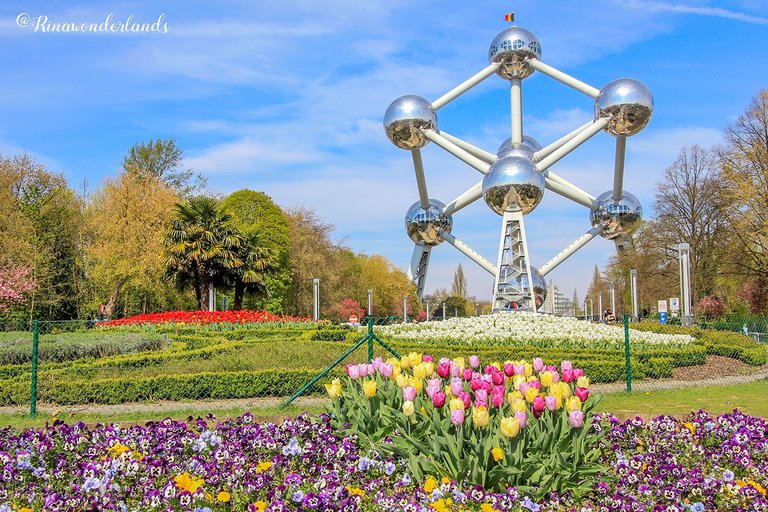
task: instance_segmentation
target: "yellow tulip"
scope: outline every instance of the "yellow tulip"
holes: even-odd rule
[[[525,373],[526,377],[528,377],[532,376],[533,372],[533,368],[531,364],[526,362],[525,363]]]
[[[572,412],[574,410],[582,410],[582,403],[580,399],[575,396],[571,396],[566,401],[566,409],[568,413]]]
[[[464,410],[464,404],[462,400],[458,398],[452,398],[450,401],[450,409],[451,411],[456,410]]]
[[[551,387],[554,381],[554,373],[551,371],[545,371],[540,374],[540,379],[542,386],[547,387],[547,388]]]
[[[414,414],[415,410],[414,403],[411,401],[405,401],[403,404],[403,413],[408,417],[412,416]]]
[[[513,378],[513,388],[515,389],[519,389],[519,385],[522,383],[527,382],[527,379],[522,375],[515,375]]]
[[[491,453],[495,461],[497,462],[501,461],[504,457],[503,451],[502,449],[498,447],[494,447],[491,451]]]
[[[424,379],[427,375],[426,369],[424,364],[422,363],[418,363],[420,364],[416,364],[413,368],[413,375],[418,379]]]
[[[409,359],[412,367],[422,362],[422,354],[414,352],[411,352],[408,356]]]
[[[513,412],[526,412],[527,408],[527,406],[524,400],[517,398],[514,399],[514,400],[510,402],[512,407]]]
[[[401,388],[405,387],[408,383],[409,379],[405,374],[399,374],[395,379],[397,387]]]
[[[425,362],[423,363],[425,367],[427,377],[431,377],[435,372],[435,366],[433,362],[429,361],[430,362]]]
[[[510,438],[514,438],[519,434],[520,430],[520,424],[519,420],[515,417],[507,417],[501,419],[500,425],[500,429],[503,435]]]
[[[409,357],[406,355],[402,357],[400,361],[400,365],[402,369],[406,369],[410,368],[411,364]]]
[[[329,397],[334,398],[339,397],[341,393],[341,388],[340,379],[336,378],[337,379],[333,379],[331,383],[325,383],[325,387]]]
[[[493,362],[489,365],[495,368],[500,371],[501,371],[502,368],[500,363],[498,362]]]
[[[444,391],[446,395],[447,398],[451,398],[453,395],[450,388],[450,385],[446,385]]]
[[[473,408],[472,413],[473,422],[475,426],[482,428],[487,426],[489,421],[489,416],[487,408],[483,406],[475,407]]]
[[[400,367],[399,362],[397,365],[393,365],[393,370],[392,375],[389,379],[394,380],[396,379],[400,376],[402,371]]]
[[[376,393],[376,380],[365,380],[362,385],[364,394],[369,398],[373,397]]]
[[[409,385],[414,387],[416,389],[417,393],[421,392],[423,388],[423,380],[412,377],[408,380]]]
[[[530,403],[533,403],[534,399],[538,396],[539,392],[535,387],[531,386],[526,391],[525,396],[526,400]]]
[[[584,376],[580,376],[577,380],[576,382],[576,386],[579,387],[588,388],[590,383],[590,381],[588,377]]]
[[[508,392],[507,398],[510,404],[516,399],[524,399],[523,395],[517,390],[514,391],[509,393]]]
[[[465,361],[463,357],[456,357],[458,358],[454,358],[453,361],[462,371],[465,367]]]

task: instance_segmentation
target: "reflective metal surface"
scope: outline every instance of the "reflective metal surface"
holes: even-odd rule
[[[652,116],[654,103],[652,94],[646,86],[637,80],[624,78],[610,82],[603,88],[595,102],[595,119],[611,117],[605,129],[609,133],[616,136],[631,136],[641,131],[649,122]]]
[[[391,103],[384,114],[384,127],[387,136],[393,144],[400,148],[409,150],[424,147],[429,141],[424,135],[422,130],[428,129],[437,130],[437,119],[436,114],[427,100],[419,96],[413,95],[407,95],[398,98]]]
[[[491,167],[489,173],[485,175],[482,184],[483,197],[490,208],[501,216],[507,210],[521,210],[523,214],[527,214],[537,206],[543,197],[545,186],[544,178],[531,161],[523,157],[513,156],[497,160]]]
[[[546,298],[547,294],[547,284],[545,279],[536,267],[531,266],[531,272],[534,285],[534,292],[537,304],[537,308],[541,306]],[[525,292],[530,293],[528,282],[527,274],[525,273],[521,275],[520,282],[521,287]]]
[[[539,41],[535,35],[529,31],[518,27],[509,27],[497,35],[492,42],[489,49],[489,63],[501,61],[501,65],[497,71],[498,75],[508,80],[515,78],[525,78],[534,72],[533,68],[528,64],[527,58],[541,58],[541,47]]]
[[[518,148],[514,148],[513,146],[511,137],[509,138],[501,144],[497,152],[498,159],[512,156],[518,156],[526,158],[530,160],[533,156],[533,153],[542,149],[541,145],[532,137],[525,135],[523,138],[522,143]]]
[[[608,239],[616,239],[624,235],[628,235],[638,227],[642,219],[642,207],[637,197],[624,190],[621,199],[617,202],[612,199],[613,191],[608,190],[596,198],[596,206],[591,210],[590,219],[592,226],[602,226],[601,236]]]
[[[411,206],[407,211],[405,218],[405,225],[406,231],[411,240],[417,243],[423,242],[428,245],[433,246],[439,245],[445,240],[439,235],[443,231],[451,232],[453,220],[451,216],[443,212],[445,205],[441,202],[434,199],[429,199],[430,207],[425,210],[418,201]]]

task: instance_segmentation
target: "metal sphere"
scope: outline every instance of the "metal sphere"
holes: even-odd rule
[[[531,265],[531,272],[534,285],[534,289],[533,289],[537,304],[537,309],[543,304],[546,298],[548,289],[547,288],[547,284],[545,279],[537,268]],[[523,291],[529,293],[528,278],[527,274],[525,273],[520,276],[520,286]]]
[[[415,243],[419,243],[423,242],[427,245],[434,246],[438,245],[444,241],[440,233],[444,231],[451,233],[453,220],[451,215],[444,213],[445,204],[435,199],[429,199],[429,209],[424,209],[419,201],[413,204],[407,211],[405,218],[405,226],[407,234]]]
[[[541,145],[533,138],[527,135],[523,137],[521,145],[516,148],[513,146],[511,137],[509,138],[501,144],[497,152],[498,158],[503,158],[511,156],[520,156],[531,160],[535,152],[542,149]]]
[[[429,141],[422,132],[426,129],[437,130],[437,116],[429,101],[419,96],[413,95],[406,95],[398,98],[391,103],[385,113],[383,122],[386,134],[392,143],[399,148],[411,150],[424,147]]]
[[[539,204],[543,196],[545,188],[544,178],[531,161],[525,158],[517,156],[513,156],[500,159],[493,163],[489,171],[485,176],[482,183],[482,190],[485,201],[492,210],[502,216],[506,210],[521,210],[524,215],[530,212]]]
[[[624,235],[628,235],[638,227],[642,219],[642,207],[638,198],[629,192],[623,191],[619,201],[613,201],[613,192],[608,190],[596,198],[596,204],[589,213],[592,226],[602,226],[603,230],[600,234],[605,238],[612,240]]]
[[[646,86],[637,80],[624,78],[610,82],[603,88],[595,101],[595,119],[609,117],[609,121],[605,128],[608,133],[617,136],[631,136],[641,131],[649,122],[652,116],[654,103],[652,94]]]
[[[518,27],[510,27],[498,34],[493,40],[489,49],[489,63],[502,62],[496,73],[507,80],[518,78],[523,79],[532,74],[534,70],[526,60],[533,58],[539,59],[541,55],[541,46],[536,36],[529,31]]]

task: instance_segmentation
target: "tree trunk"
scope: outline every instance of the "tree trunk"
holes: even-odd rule
[[[121,278],[117,282],[114,290],[105,306],[105,313],[108,318],[113,318],[114,312],[120,297],[121,290],[126,280]]]
[[[233,310],[242,310],[242,305],[244,296],[245,286],[242,280],[238,278],[235,283],[234,294],[234,299]]]
[[[210,291],[209,284],[209,277],[206,269],[201,265],[198,270],[198,281],[197,279],[198,292],[197,292],[200,310],[203,311],[207,311],[208,309],[209,295]]]

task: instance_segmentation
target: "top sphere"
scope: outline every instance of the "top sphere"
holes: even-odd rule
[[[520,156],[532,160],[534,153],[542,149],[541,145],[532,137],[525,135],[520,146],[516,148],[513,146],[511,137],[501,144],[497,152],[497,155],[499,159],[511,156]]]
[[[489,63],[502,62],[496,73],[507,80],[518,78],[523,79],[532,74],[534,70],[526,60],[532,58],[540,59],[541,55],[541,46],[536,36],[529,31],[518,27],[509,27],[497,35],[493,40],[489,49]]]
[[[452,229],[453,218],[448,214],[444,213],[445,204],[435,199],[429,199],[429,209],[424,209],[419,201],[415,202],[407,211],[405,218],[405,225],[408,236],[416,243],[424,243],[429,246],[436,246],[443,242],[444,240],[441,234],[444,231],[450,233]]]
[[[436,114],[429,101],[419,96],[413,95],[406,95],[398,98],[390,104],[385,113],[384,120],[384,127],[387,136],[393,144],[400,148],[410,150],[424,147],[429,141],[423,133],[425,129],[437,130],[437,119]]]
[[[513,156],[500,159],[493,163],[482,181],[482,191],[485,201],[492,210],[502,216],[506,210],[521,210],[524,215],[532,211],[540,202],[543,196],[545,188],[545,181],[543,176],[529,159],[517,156]]]
[[[603,88],[595,101],[595,119],[609,117],[609,121],[605,128],[608,133],[617,136],[631,136],[641,131],[649,122],[652,116],[654,103],[652,94],[646,86],[637,80],[624,78],[610,82]]]

